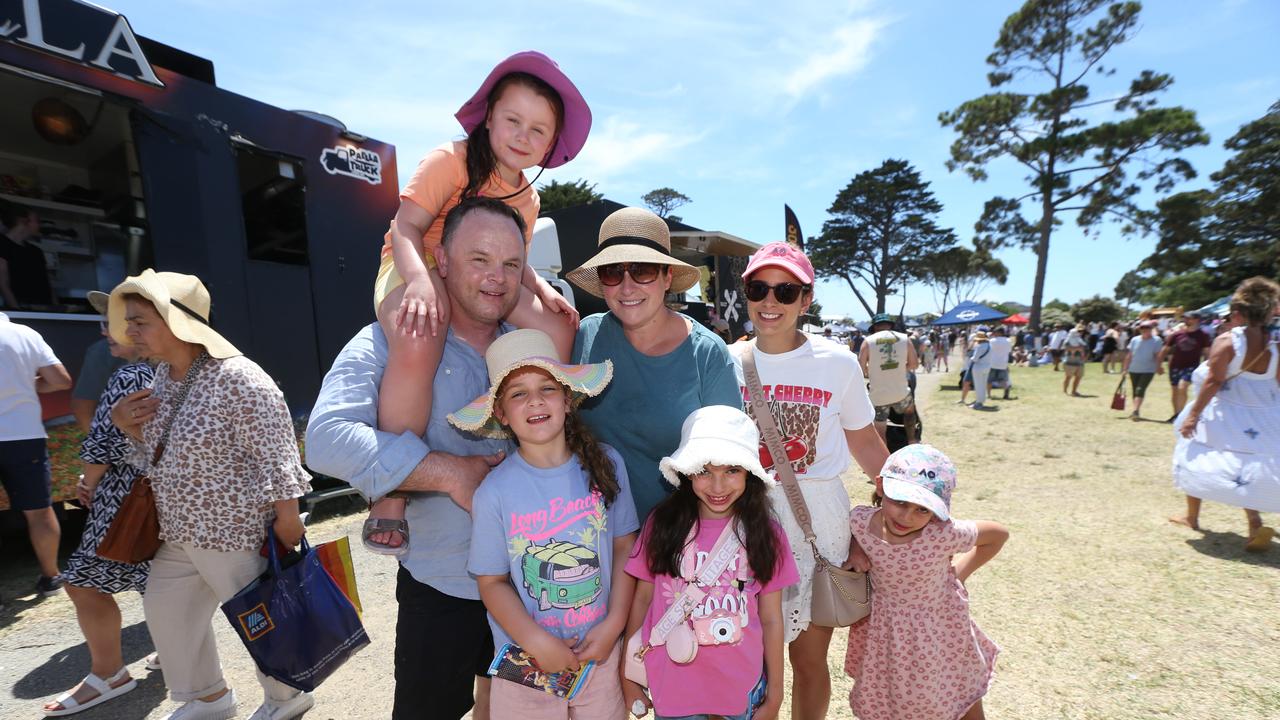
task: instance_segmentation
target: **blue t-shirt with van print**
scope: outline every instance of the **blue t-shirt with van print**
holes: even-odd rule
[[[576,456],[557,468],[534,468],[515,451],[492,470],[477,490],[473,500],[473,522],[468,571],[474,575],[508,575],[528,614],[554,637],[584,639],[588,631],[607,616],[613,560],[613,539],[638,531],[639,525],[625,467],[617,451],[605,444],[605,453],[613,463],[620,490],[614,502],[606,508],[603,497],[590,489],[588,476]],[[512,640],[490,614],[489,619],[497,648]]]

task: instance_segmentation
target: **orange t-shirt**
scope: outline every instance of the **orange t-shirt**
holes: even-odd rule
[[[433,220],[422,239],[423,250],[428,253],[441,244],[445,215],[461,201],[461,194],[467,183],[466,156],[466,141],[451,141],[433,149],[422,159],[408,183],[401,191],[400,198],[410,200],[433,216]],[[526,252],[531,243],[534,224],[540,210],[540,199],[536,190],[522,176],[522,188],[510,185],[495,171],[489,182],[481,189],[480,194],[487,197],[507,198],[503,201],[518,211],[526,222],[525,240]],[[391,253],[391,230],[384,236],[383,258]],[[518,191],[514,197],[505,197]]]

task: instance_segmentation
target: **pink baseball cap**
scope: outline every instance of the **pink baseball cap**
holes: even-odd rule
[[[791,273],[805,285],[813,285],[815,274],[812,264],[803,252],[786,242],[773,242],[763,246],[752,255],[742,277],[746,279],[755,272],[766,267],[777,267]]]
[[[584,146],[592,124],[591,110],[578,89],[551,58],[537,51],[523,51],[510,56],[495,67],[473,95],[454,115],[468,134],[485,121],[488,111],[488,95],[504,76],[516,72],[526,73],[542,80],[552,87],[560,96],[564,109],[562,127],[556,142],[541,165],[549,169],[563,165],[575,157]]]

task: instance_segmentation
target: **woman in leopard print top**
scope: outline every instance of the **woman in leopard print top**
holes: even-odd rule
[[[129,460],[151,479],[160,521],[162,545],[153,561],[143,604],[148,626],[164,665],[164,677],[172,699],[185,703],[171,718],[234,717],[236,699],[222,676],[211,619],[218,607],[263,572],[266,562],[259,552],[271,524],[279,541],[292,546],[303,536],[297,500],[309,490],[309,476],[301,464],[292,422],[282,394],[268,375],[208,325],[209,295],[195,276],[147,271],[129,278],[111,293],[108,311],[111,335],[120,343],[132,345],[159,362],[152,388],[129,395],[114,408],[112,421],[134,440]],[[254,717],[281,720],[298,716],[312,705],[312,697],[258,673],[266,698]]]

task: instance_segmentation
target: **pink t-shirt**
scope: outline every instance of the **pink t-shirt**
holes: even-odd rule
[[[759,595],[780,591],[800,580],[785,534],[776,523],[771,523],[780,550],[773,578],[763,587],[752,578],[745,550],[740,548],[738,554],[708,593],[693,619],[695,631],[699,637],[698,653],[693,662],[682,666],[672,663],[663,647],[654,648],[644,659],[651,694],[657,715],[677,717],[696,714],[735,715],[745,713],[748,696],[764,671],[763,635],[758,612]],[[642,639],[647,641],[652,627],[665,613],[685,584],[681,579],[665,575],[655,576],[648,570],[645,547],[652,525],[648,522],[624,569],[629,575],[654,584],[653,597],[642,628]],[[698,550],[697,565],[698,571],[729,520],[702,520],[695,541]],[[710,632],[713,623],[730,635],[728,641],[715,645]],[[725,620],[733,629],[725,630]],[[748,579],[744,582],[738,580],[739,575]]]

